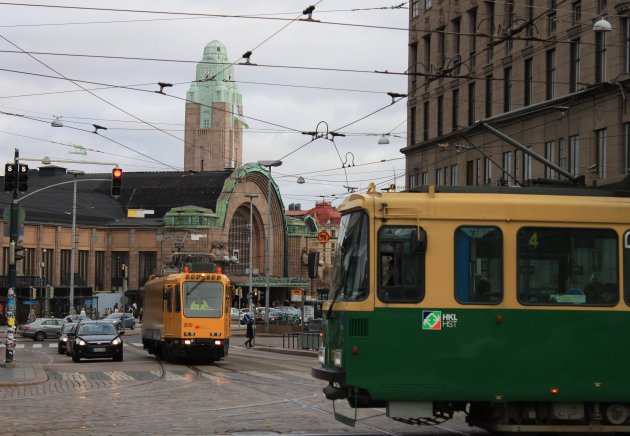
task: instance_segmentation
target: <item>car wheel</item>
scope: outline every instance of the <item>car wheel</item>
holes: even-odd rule
[[[36,332],[33,338],[35,342],[36,341],[44,341],[46,337],[46,335],[45,333],[40,331],[41,332]]]
[[[121,350],[120,354],[116,355],[113,357],[113,361],[123,361],[123,353]]]
[[[135,323],[132,323],[130,329],[133,330],[135,329]]]
[[[58,345],[58,354],[64,354],[65,352],[60,345],[59,347]]]
[[[79,353],[73,352],[72,357],[73,362],[75,362],[76,363],[80,361],[80,358],[78,354]]]

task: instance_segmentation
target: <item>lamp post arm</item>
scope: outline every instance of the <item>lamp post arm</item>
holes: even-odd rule
[[[14,201],[17,203],[32,195],[45,190],[62,185],[68,184],[75,183],[74,179],[69,181],[61,182],[44,187],[36,190],[27,194],[16,200]],[[77,180],[77,182],[100,181],[110,181],[110,179],[79,179],[81,180]]]

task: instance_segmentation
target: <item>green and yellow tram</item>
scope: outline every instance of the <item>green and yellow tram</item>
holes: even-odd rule
[[[329,400],[347,400],[352,407],[384,407],[391,418],[411,423],[435,422],[452,417],[455,412],[465,412],[468,424],[494,431],[553,431],[576,432],[630,431],[630,197],[591,188],[488,188],[426,187],[415,192],[352,194],[340,207],[342,217],[329,300],[324,307],[324,338],[319,354],[320,365],[312,369],[313,376],[330,382],[323,392]]]

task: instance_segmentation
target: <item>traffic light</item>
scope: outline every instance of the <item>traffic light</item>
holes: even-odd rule
[[[23,192],[27,191],[28,189],[28,173],[29,169],[28,165],[22,164],[19,165],[18,180],[18,191]]]
[[[4,187],[4,191],[13,191],[16,186],[16,176],[15,165],[11,163],[5,164]]]
[[[31,299],[33,300],[37,298],[37,289],[35,287],[31,287]]]
[[[15,261],[21,260],[24,258],[23,251],[24,251],[24,247],[16,244],[13,240],[9,244],[9,263],[13,265],[17,262]]]
[[[112,174],[111,195],[114,196],[121,196],[123,170],[119,168],[115,168],[112,170]]]

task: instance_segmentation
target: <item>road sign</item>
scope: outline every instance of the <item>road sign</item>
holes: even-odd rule
[[[38,302],[34,300],[26,300],[28,301],[23,301],[22,304],[29,305],[38,305]]]
[[[325,243],[329,242],[330,236],[328,232],[324,230],[323,230],[319,232],[317,236],[317,239],[319,243]]]
[[[91,299],[86,299],[85,301],[84,299],[84,304],[87,305],[91,305],[93,304],[93,300]]]

